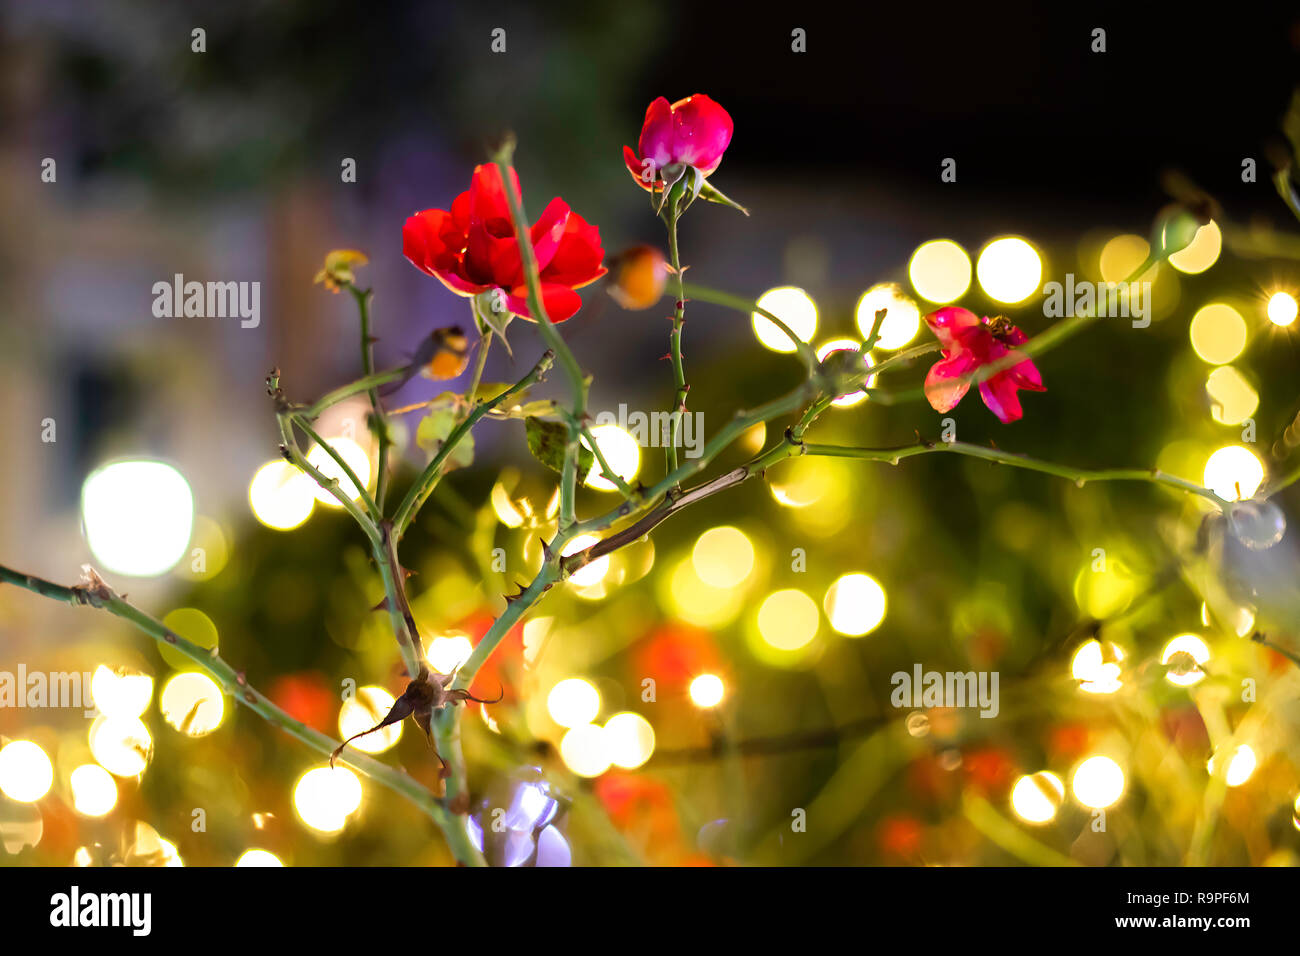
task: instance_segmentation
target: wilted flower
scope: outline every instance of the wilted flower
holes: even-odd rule
[[[332,250],[326,256],[324,266],[314,278],[314,283],[323,283],[329,291],[336,293],[345,285],[351,285],[354,281],[353,268],[368,264],[368,257],[359,250]]]
[[[661,299],[670,269],[661,250],[649,245],[636,245],[621,254],[613,264],[612,280],[607,285],[608,292],[624,309],[633,310],[649,309]]]
[[[705,178],[718,167],[733,135],[733,122],[727,111],[705,94],[695,94],[671,104],[663,97],[658,97],[648,107],[636,150],[624,146],[624,159],[629,170],[640,186],[648,191],[661,189],[665,180],[674,181],[677,168],[688,165],[696,168]]]
[[[1003,317],[981,319],[968,310],[958,307],[946,307],[931,313],[924,318],[942,346],[943,359],[931,367],[925,382],[925,393],[932,407],[938,412],[947,412],[958,404],[970,387],[967,377],[1013,353],[1013,348],[1028,341],[1023,332]],[[980,394],[986,405],[1004,424],[1020,419],[1023,414],[1017,390],[1045,391],[1040,374],[1031,359],[1025,358],[1002,369],[980,383]]]
[[[408,218],[403,226],[403,252],[418,269],[439,279],[456,294],[470,297],[498,289],[504,310],[534,321],[527,304],[524,273],[509,204],[499,167],[489,163],[475,168],[470,189],[456,197],[449,210],[427,209]],[[543,305],[552,322],[562,322],[576,313],[583,303],[575,291],[605,274],[599,232],[557,196],[532,226],[530,236],[540,274]],[[511,171],[516,191],[520,187]]]

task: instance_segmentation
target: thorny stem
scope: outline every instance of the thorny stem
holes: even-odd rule
[[[301,422],[304,412],[292,412],[279,386],[278,371],[268,383],[274,385],[272,393],[277,405],[276,413],[282,437],[282,450],[288,460],[308,474],[323,488],[333,495],[354,519],[369,541],[385,592],[383,606],[387,608],[402,658],[409,675],[417,675],[424,667],[416,635],[400,612],[404,599],[402,573],[386,544],[385,531],[340,490],[337,480],[328,478],[310,464],[300,449],[293,431],[294,422]]]
[[[378,531],[374,523],[360,507],[340,489],[338,479],[327,477],[311,464],[301,450],[293,431],[297,416],[286,408],[277,409],[277,418],[281,432],[283,453],[291,462],[314,479],[320,487],[330,493],[353,518],[367,536],[373,546],[379,543]]]
[[[382,517],[385,503],[389,477],[387,463],[390,444],[390,438],[387,421],[377,386],[371,386],[368,391],[373,417],[373,432],[377,437],[377,473],[375,499],[377,507],[375,513],[377,518]],[[348,288],[357,303],[360,321],[360,344],[363,370],[366,377],[374,373],[373,352],[373,339],[371,335],[369,304],[371,289],[360,290],[348,282]]]
[[[689,389],[685,377],[681,347],[684,320],[685,294],[683,275],[680,260],[677,229],[678,221],[677,204],[674,197],[670,196],[663,214],[667,230],[670,263],[676,280],[677,292],[670,334],[670,352],[675,388],[674,400],[670,410],[671,422],[671,435],[666,451],[667,471],[673,471],[678,465],[677,447],[678,435]]]
[[[476,400],[477,393],[481,383],[488,352],[492,339],[492,333],[490,329],[481,334],[474,366],[469,386],[465,393],[468,407],[472,410]]]
[[[1070,479],[1080,486],[1092,481],[1142,481],[1164,485],[1203,497],[1223,509],[1228,503],[1211,490],[1157,469],[1091,469],[1075,468],[1004,451],[1000,449],[961,442],[932,442],[922,441],[914,444],[880,448],[850,447],[807,443],[803,445],[803,454],[885,461],[895,464],[904,458],[927,453],[950,452]]]
[[[604,477],[616,486],[626,499],[636,498],[637,493],[610,465],[589,428],[584,422],[577,422],[582,437],[593,453]],[[570,421],[572,417],[567,409],[556,408],[555,413],[566,421]]]
[[[372,519],[379,521],[383,514],[376,501],[368,492],[365,484],[332,445],[324,440],[311,426],[305,417],[299,413],[290,415],[292,423],[300,428],[336,462],[346,476],[360,492],[361,499]]]
[[[1055,347],[1096,320],[1097,316],[1090,310],[1084,310],[1073,316],[1063,319],[1027,341],[1024,345],[1017,346],[1000,359],[978,367],[969,373],[951,381],[951,387],[967,386],[981,383],[1002,371],[1030,357],[1037,356]],[[1166,257],[1161,253],[1152,253],[1138,268],[1119,284],[1126,285],[1135,281]],[[887,395],[889,404],[924,399],[925,392],[923,387]],[[869,395],[876,397],[870,390]]]
[[[571,387],[572,412],[562,412],[569,430],[561,487],[561,512],[558,532],[545,549],[543,565],[531,583],[507,600],[507,606],[476,646],[450,686],[467,690],[479,670],[507,634],[552,587],[589,562],[637,540],[679,510],[743,482],[783,459],[808,454],[897,462],[903,458],[931,452],[947,451],[1072,479],[1079,485],[1095,480],[1130,480],[1157,483],[1202,496],[1222,507],[1226,503],[1211,491],[1155,469],[1076,469],[968,443],[924,441],[890,448],[847,447],[804,443],[803,434],[831,402],[831,388],[810,345],[798,339],[782,320],[743,298],[683,282],[676,245],[675,222],[670,219],[670,250],[679,285],[672,340],[679,408],[683,405],[685,384],[680,355],[680,333],[686,296],[765,316],[790,337],[810,376],[798,388],[749,412],[738,412],[693,461],[677,464],[673,453],[667,475],[653,487],[634,491],[616,476],[625,501],[607,513],[579,522],[574,514],[579,437],[583,434],[589,382],[544,309],[537,265],[520,199],[510,174],[514,143],[510,139],[497,154],[518,240],[530,307],[549,349],[529,375],[489,402],[473,401],[485,360],[486,342],[482,346],[468,399],[471,408],[405,498],[392,522],[372,519],[304,458],[292,433],[294,423],[316,438],[307,423],[333,404],[359,392],[368,390],[381,430],[384,424],[376,386],[402,378],[408,367],[373,374],[365,293],[352,289],[362,311],[364,378],[331,392],[310,407],[295,409],[280,400],[277,410],[286,456],[336,497],[369,537],[384,580],[387,603],[410,674],[424,674],[396,553],[396,543],[435,486],[447,456],[477,421],[542,376],[557,357]],[[185,641],[111,592],[96,576],[94,590],[65,588],[0,566],[0,579],[69,603],[92,603],[134,623],[157,640],[176,645],[245,704],[323,754],[334,751],[334,741],[294,721],[251,688],[218,657]],[[440,750],[451,768],[445,803],[410,778],[360,753],[345,754],[344,761],[417,803],[437,822],[460,862],[482,865],[483,857],[469,841],[460,816],[466,812],[468,798],[457,711],[448,706],[436,714],[434,724]],[[751,426],[795,412],[807,402],[803,415],[778,443],[744,465],[684,492],[681,483],[699,473]],[[1004,366],[1054,347],[1093,319],[1086,314],[1060,322],[1021,347]],[[562,546],[583,532],[602,531],[631,516],[634,523],[581,552],[561,559]],[[898,353],[868,371],[873,375],[938,349],[935,342]],[[887,405],[925,394],[866,389]],[[879,315],[860,351],[865,354],[877,341],[883,314]],[[967,377],[981,382],[1002,368],[996,362]],[[1270,494],[1300,480],[1300,467],[1272,487]],[[588,439],[607,475],[614,475],[593,440]],[[1129,282],[1154,264],[1154,258],[1141,265]],[[379,515],[378,502],[365,502]],[[333,454],[350,477],[350,468]]]
[[[333,390],[311,405],[298,409],[301,414],[311,420],[318,418],[326,409],[352,396],[401,379],[409,373],[408,365],[375,373],[368,374],[362,378]]]
[[[684,294],[688,299],[723,306],[745,314],[757,313],[765,318],[779,329],[794,345],[796,353],[811,374],[819,365],[815,351],[810,344],[799,338],[787,324],[777,316],[765,309],[758,306],[756,302],[745,297],[729,293],[694,283],[683,283],[679,288],[679,297]]]
[[[192,661],[215,681],[225,693],[253,712],[318,753],[329,756],[339,744],[332,738],[307,726],[293,717],[248,683],[243,673],[236,670],[217,654],[182,637],[114,592],[92,571],[87,571],[88,583],[70,588],[0,565],[0,580],[72,606],[89,606],[102,609],[132,624],[160,645],[174,648]],[[465,830],[437,796],[404,771],[389,766],[354,749],[347,749],[337,760],[408,799],[431,818],[443,832],[455,858],[469,864],[482,864],[482,857],[470,841]]]
[[[950,452],[1070,479],[1080,486],[1090,481],[1127,480],[1161,484],[1204,497],[1223,508],[1227,503],[1212,491],[1156,469],[1118,469],[1098,470],[1074,468],[996,449],[960,442],[951,443],[922,441],[909,445],[879,448],[856,447],[806,443],[799,440],[792,428],[781,442],[744,465],[685,492],[646,515],[630,526],[562,560],[564,571],[570,573],[641,538],[678,511],[705,498],[738,485],[780,461],[802,455],[816,455],[898,463],[903,458],[935,452]]]
[[[1270,497],[1280,492],[1300,480],[1300,464],[1297,464],[1292,470],[1267,486],[1264,490],[1263,497]]]
[[[514,137],[510,135],[499,149],[494,160],[502,174],[504,189],[509,204],[522,266],[526,281],[528,306],[548,347],[555,355],[568,381],[571,393],[573,421],[570,421],[561,480],[560,529],[575,521],[576,475],[579,452],[579,431],[575,423],[583,420],[586,414],[588,395],[588,381],[572,352],[547,314],[542,296],[539,271],[521,198],[515,186],[512,161],[515,145]]]
[[[542,379],[554,362],[555,353],[548,349],[531,371],[518,382],[490,400],[478,402],[450,433],[440,449],[409,490],[397,510],[393,519],[393,534],[396,541],[400,541],[412,521],[441,477],[444,463],[477,422],[490,412]]]

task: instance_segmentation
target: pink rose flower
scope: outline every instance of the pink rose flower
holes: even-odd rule
[[[1028,340],[1024,333],[1003,317],[982,319],[962,307],[946,307],[926,315],[925,321],[941,344],[944,358],[931,367],[925,382],[925,393],[932,407],[939,412],[948,412],[959,403],[969,388],[971,382],[963,380],[983,367],[999,362]],[[1017,390],[1045,391],[1041,376],[1033,362],[1027,357],[1002,369],[980,383],[979,390],[984,403],[1004,424],[1018,420],[1024,415]]]
[[[694,166],[706,177],[716,170],[732,138],[733,122],[727,111],[705,94],[695,94],[671,104],[663,97],[656,98],[648,107],[636,150],[624,146],[624,157],[627,167],[638,184],[649,192],[662,188],[665,169],[679,164]]]

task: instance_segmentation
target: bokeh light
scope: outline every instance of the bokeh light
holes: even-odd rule
[[[1258,759],[1252,747],[1243,744],[1236,747],[1232,752],[1225,774],[1225,782],[1228,787],[1239,787],[1248,781],[1257,767]],[[1209,773],[1215,774],[1217,753],[1207,761],[1207,769]]]
[[[0,790],[9,798],[21,803],[33,803],[45,796],[53,783],[53,766],[45,751],[36,743],[26,740],[15,740],[0,749]]]
[[[806,647],[815,637],[818,629],[820,616],[816,603],[805,593],[797,589],[778,590],[767,597],[760,606],[757,618],[758,629],[763,640],[772,647],[784,651],[793,651]]]
[[[592,426],[590,433],[609,466],[624,481],[629,482],[637,475],[640,463],[640,445],[630,433],[614,424]],[[603,475],[603,470],[599,461],[595,459],[583,482],[587,488],[604,491],[616,491],[619,487]],[[581,439],[583,447],[590,447],[585,434]]]
[[[979,283],[988,296],[1000,302],[1012,304],[1024,301],[1039,289],[1043,270],[1041,258],[1035,248],[1020,237],[1005,237],[990,242],[981,252],[976,263],[976,272]]]
[[[527,516],[511,498],[506,486],[500,481],[496,481],[490,493],[490,502],[499,521],[508,528],[516,528],[523,525]]]
[[[1207,377],[1206,391],[1211,400],[1211,414],[1215,421],[1228,425],[1238,425],[1255,413],[1259,403],[1259,394],[1238,370],[1229,365],[1222,365],[1212,370]]]
[[[198,513],[194,520],[189,547],[189,560],[180,561],[175,570],[178,575],[190,581],[207,581],[217,576],[227,566],[230,556],[230,546],[225,532],[220,524],[211,518]]]
[[[1061,805],[1064,795],[1064,787],[1062,781],[1054,774],[1048,771],[1041,771],[1036,773],[1019,777],[1013,787],[1011,794],[1011,804],[1014,812],[1024,821],[1033,824],[1044,824],[1054,819]]]
[[[1188,633],[1178,635],[1167,642],[1161,654],[1161,663],[1167,667],[1166,678],[1169,682],[1178,686],[1192,686],[1203,680],[1207,674],[1200,667],[1209,661],[1211,653],[1205,641],[1197,635]]]
[[[69,780],[73,795],[73,805],[77,813],[89,817],[102,817],[108,814],[117,803],[118,795],[116,783],[113,776],[100,766],[93,764],[85,764],[73,769]]]
[[[174,842],[161,837],[153,827],[143,821],[136,821],[133,840],[126,852],[124,861],[127,866],[183,867],[184,863]]]
[[[716,675],[705,673],[695,677],[689,686],[689,695],[692,702],[695,706],[706,709],[714,707],[721,703],[725,695],[725,685],[721,678]]]
[[[1247,325],[1238,311],[1225,303],[1211,303],[1200,309],[1193,318],[1189,327],[1189,334],[1194,351],[1205,362],[1216,365],[1222,365],[1233,361],[1241,354],[1247,342]]]
[[[1076,799],[1085,806],[1095,809],[1103,809],[1111,806],[1119,800],[1123,794],[1125,785],[1125,775],[1119,764],[1109,757],[1098,755],[1085,760],[1075,769],[1071,783],[1071,789]]]
[[[1109,641],[1104,646],[1098,639],[1091,639],[1081,644],[1073,656],[1071,663],[1071,677],[1079,683],[1079,690],[1093,694],[1111,694],[1121,689],[1121,663],[1124,658],[1123,650]]]
[[[655,745],[655,733],[650,723],[641,715],[631,712],[623,712],[610,716],[603,729],[606,739],[607,753],[612,764],[625,769],[635,769],[643,765],[652,756]]]
[[[157,461],[125,461],[106,465],[87,477],[81,493],[82,519],[88,545],[100,565],[119,574],[144,577],[160,575],[171,569],[185,553],[189,543],[194,517],[193,494],[186,479],[172,466]]]
[[[300,777],[293,791],[293,798],[295,809],[304,824],[325,834],[341,831],[347,823],[347,818],[359,808],[362,796],[362,786],[356,774],[346,767],[336,766],[334,768],[320,767],[308,771]]]
[[[855,309],[856,324],[864,340],[869,337],[874,326],[876,312],[882,308],[888,310],[881,325],[879,337],[874,347],[890,351],[902,348],[915,338],[920,328],[920,310],[915,301],[905,294],[897,283],[880,283],[867,290],[859,299]]]
[[[355,695],[343,702],[339,712],[338,727],[342,739],[347,739],[369,730],[381,721],[390,711],[397,699],[384,688],[377,686],[366,686],[357,689]],[[404,721],[398,721],[352,741],[350,745],[363,752],[372,754],[384,752],[394,746],[401,739]]]
[[[275,854],[263,849],[251,848],[243,853],[236,862],[235,867],[283,867],[283,863]]]
[[[702,580],[696,570],[692,556],[677,562],[670,572],[660,581],[661,599],[676,617],[688,623],[711,628],[724,626],[734,620],[743,608],[746,598],[746,589],[739,587],[716,587]]]
[[[547,709],[553,721],[560,726],[571,728],[590,723],[599,713],[601,702],[599,692],[590,682],[580,678],[569,678],[558,682],[551,690],[547,698]]]
[[[936,239],[924,243],[915,250],[909,262],[908,269],[909,280],[916,291],[922,298],[940,305],[954,302],[966,293],[970,286],[972,272],[971,261],[965,250],[954,241],[946,239]]]
[[[707,530],[696,540],[691,559],[695,572],[704,583],[716,588],[731,588],[739,585],[747,579],[753,571],[755,560],[754,548],[748,537],[739,529],[729,526],[722,526]]]
[[[148,675],[129,671],[125,669],[113,670],[104,665],[99,665],[93,673],[91,683],[91,692],[95,706],[101,714],[116,717],[139,717],[146,711],[152,697],[153,679]]]
[[[219,634],[214,621],[204,612],[196,608],[185,607],[172,610],[163,617],[163,624],[181,637],[202,649],[213,652],[219,647]],[[177,647],[163,642],[159,647],[160,654],[169,665],[178,670],[187,670],[195,667],[196,663]]]
[[[785,323],[799,339],[806,342],[811,340],[817,329],[817,308],[811,297],[801,289],[791,286],[772,288],[761,295],[756,304]],[[797,347],[779,327],[755,311],[751,316],[753,330],[760,343],[765,347],[775,352],[788,353],[795,352]]]
[[[1252,497],[1264,480],[1264,469],[1260,460],[1251,450],[1239,445],[1229,445],[1216,450],[1206,461],[1202,484],[1227,501],[1242,500]]]
[[[886,596],[883,588],[874,578],[864,573],[850,573],[841,576],[832,583],[825,596],[824,608],[831,627],[840,634],[857,637],[867,634],[880,625],[886,613]]]
[[[144,771],[152,755],[153,741],[150,732],[141,720],[131,717],[111,717],[101,716],[94,721],[89,732],[89,743],[92,754],[97,762],[115,776],[126,778],[136,777]]]
[[[219,686],[206,674],[195,671],[188,671],[172,676],[164,686],[159,701],[160,710],[168,724],[185,734],[194,737],[203,736],[217,729],[224,715],[224,696]]]
[[[354,501],[361,497],[362,492],[345,473],[343,469],[322,445],[316,445],[306,455],[307,462],[328,479],[337,479],[339,491]],[[352,470],[363,486],[369,486],[371,468],[370,457],[362,447],[351,439],[344,437],[333,437],[325,440]],[[315,497],[318,502],[332,508],[343,508],[341,504],[331,492],[318,485],[308,476]]]
[[[1199,228],[1192,241],[1188,246],[1169,256],[1169,262],[1178,270],[1187,274],[1198,274],[1210,268],[1218,259],[1222,246],[1222,237],[1218,225],[1212,220]]]
[[[603,728],[589,723],[576,726],[566,732],[561,740],[560,749],[561,758],[570,771],[581,777],[596,777],[608,770],[612,762],[608,738]]]
[[[251,510],[260,523],[275,530],[290,530],[301,525],[310,517],[315,506],[317,486],[310,476],[283,459],[276,459],[261,466],[254,475],[249,486],[248,497]]]
[[[1107,548],[1104,567],[1096,569],[1091,561],[1084,564],[1076,578],[1073,591],[1080,610],[1096,619],[1105,619],[1122,611],[1133,599],[1138,583],[1123,559],[1114,553],[1113,549]]]
[[[577,587],[590,587],[599,583],[609,571],[610,565],[610,555],[603,555],[572,573],[568,579]],[[568,542],[562,550],[562,556],[568,556],[577,553],[597,543],[600,539],[594,535],[579,535]]]
[[[1119,283],[1129,279],[1137,268],[1147,261],[1150,251],[1149,243],[1143,237],[1132,234],[1121,234],[1110,239],[1101,250],[1099,261],[1099,267],[1102,279],[1107,282]]]
[[[1292,325],[1300,312],[1300,306],[1294,296],[1286,292],[1280,291],[1270,296],[1267,303],[1266,312],[1268,318],[1275,326],[1286,327]]]
[[[428,643],[425,657],[434,671],[443,674],[450,674],[470,658],[474,646],[468,635],[462,634],[435,635]]]

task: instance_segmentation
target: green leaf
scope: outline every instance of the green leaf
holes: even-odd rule
[[[450,408],[433,410],[421,420],[416,433],[416,444],[429,452],[431,457],[440,451],[449,436],[458,423],[458,415]],[[467,433],[459,442],[444,464],[445,470],[468,466],[472,463],[474,455],[474,439],[472,433]]]
[[[530,451],[537,460],[558,473],[562,473],[566,449],[569,438],[568,427],[563,423],[547,421],[536,417],[530,417],[525,420],[527,443]],[[580,484],[584,481],[595,460],[593,452],[580,444],[578,458],[577,479]]]
[[[728,197],[706,180],[705,181],[700,191],[700,195],[707,201],[725,205],[738,210],[747,216],[749,215],[748,210],[744,207]]]

